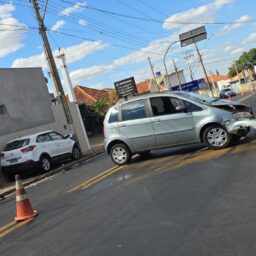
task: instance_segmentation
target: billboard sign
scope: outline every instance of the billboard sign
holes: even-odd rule
[[[204,79],[198,79],[200,80],[196,80],[186,83],[182,84],[181,86],[183,91],[195,91],[205,88],[205,86],[208,86],[205,83]],[[177,86],[172,86],[170,90],[175,91],[179,91],[179,85],[175,85]]]
[[[183,47],[197,42],[203,40],[207,38],[207,34],[206,31],[205,26],[204,26],[197,28],[193,30],[180,34],[179,37],[181,45],[181,47]]]
[[[115,82],[114,85],[119,98],[125,98],[129,96],[129,95],[133,95],[137,93],[137,89],[136,84],[134,78],[135,77],[131,77],[120,81]]]

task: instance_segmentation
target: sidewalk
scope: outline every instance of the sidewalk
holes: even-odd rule
[[[63,171],[67,171],[79,166],[89,159],[101,154],[104,152],[104,148],[102,142],[102,136],[97,136],[97,137],[90,139],[91,149],[91,153],[88,154],[81,157],[81,159],[63,164],[59,167],[58,167],[47,173],[39,175],[26,179],[23,180],[23,184],[25,188],[26,187],[34,183],[56,174]],[[4,188],[0,189],[0,199],[1,201],[1,196],[5,196],[14,192],[15,190],[15,182],[10,182],[12,183],[7,183]]]

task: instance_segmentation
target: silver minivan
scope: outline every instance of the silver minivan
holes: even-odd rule
[[[222,149],[228,147],[233,139],[238,139],[247,135],[251,127],[256,127],[256,121],[253,116],[251,108],[247,106],[233,101],[216,99],[195,93],[181,92],[166,92],[162,93],[153,93],[136,96],[126,101],[121,101],[109,109],[104,121],[105,150],[111,157],[114,163],[118,165],[128,164],[133,154],[138,153],[143,154],[147,153],[151,150],[191,143],[203,143],[210,148],[215,149]]]

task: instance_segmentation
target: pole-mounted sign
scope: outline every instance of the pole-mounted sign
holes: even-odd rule
[[[136,84],[134,78],[135,77],[131,77],[120,81],[115,82],[114,85],[119,98],[125,98],[129,96],[129,95],[133,95],[137,93],[137,89]]]
[[[187,46],[188,45],[193,44],[199,41],[203,40],[207,38],[207,34],[206,31],[205,26],[202,26],[184,33],[180,34],[179,37],[181,45],[181,47]]]

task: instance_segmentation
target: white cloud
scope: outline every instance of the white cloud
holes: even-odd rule
[[[0,57],[3,57],[8,55],[9,54],[14,52],[23,47],[23,45],[21,42],[26,32],[27,27],[26,25],[19,22],[19,21],[12,17],[12,13],[15,9],[15,6],[11,4],[2,4],[4,5],[0,5],[0,21],[1,25],[0,38]],[[13,30],[18,28],[19,27],[24,28],[24,30]],[[4,25],[4,24],[8,24],[9,25]]]
[[[253,33],[249,35],[250,36],[246,38],[243,42],[243,44],[249,43],[255,41],[256,39],[256,33]]]
[[[83,19],[79,19],[78,23],[83,26],[86,26],[87,25],[87,21]]]
[[[94,66],[89,68],[79,69],[74,71],[70,73],[70,76],[74,84],[78,83],[81,80],[87,80],[102,74],[112,71],[114,67],[111,65],[102,65],[100,66]]]
[[[234,0],[216,0],[212,3],[211,3],[194,8],[175,14],[166,19],[163,24],[163,28],[168,29],[172,29],[184,27],[184,23],[191,23],[195,22],[196,23],[213,21],[214,15],[215,12],[219,9],[226,5],[230,4],[234,2]],[[193,26],[194,27],[199,26],[198,24]]]
[[[86,7],[87,3],[85,2],[77,2],[77,3],[70,7],[66,8],[60,12],[60,15],[67,16],[68,16],[72,13],[81,11]]]
[[[231,51],[232,56],[233,55],[242,53],[244,50],[243,48],[238,48]]]
[[[80,60],[84,58],[88,55],[96,51],[103,49],[107,47],[107,44],[99,41],[95,42],[90,42],[86,41],[82,43],[77,45],[76,45],[63,49],[63,52],[66,54],[67,58],[67,63],[69,64]],[[57,53],[58,52],[55,52],[55,56]]]
[[[6,4],[0,5],[0,19],[3,19],[8,18],[12,16],[11,13],[15,10],[15,6],[14,5],[10,3],[11,4]]]
[[[52,26],[51,30],[53,31],[57,31],[61,29],[65,24],[65,21],[64,20],[60,20],[58,21]]]
[[[253,19],[251,17],[247,15],[244,15],[242,16],[238,19],[234,22],[236,23],[226,25],[224,26],[221,32],[221,34],[229,32],[236,29],[240,28],[245,25],[247,25],[245,24]]]
[[[99,42],[91,42],[85,41],[80,44],[76,45],[63,49],[62,50],[66,55],[68,65],[69,64],[78,61],[84,58],[89,54],[101,49],[105,48],[107,46],[105,43]],[[27,58],[21,58],[17,59],[13,62],[12,67],[42,67],[46,68],[46,64],[45,59],[43,53],[39,55],[37,55],[31,56]],[[58,51],[54,51],[54,56],[58,55],[59,53]]]
[[[216,7],[217,8],[221,8],[225,5],[231,4],[235,1],[233,0],[215,0],[214,4]]]

